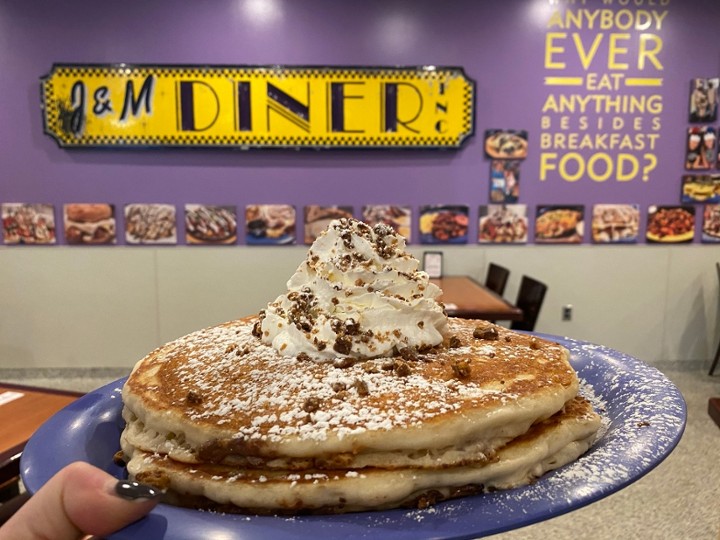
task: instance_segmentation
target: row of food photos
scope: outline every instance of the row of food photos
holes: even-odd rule
[[[244,233],[245,245],[311,244],[334,218],[357,217],[370,224],[384,223],[391,226],[410,242],[425,244],[469,244],[470,207],[463,205],[431,205],[418,207],[418,239],[413,238],[413,208],[408,206],[376,205],[362,207],[360,215],[355,216],[353,207],[312,205],[303,207],[302,237],[298,237],[298,213],[292,205],[270,204],[245,206]],[[120,227],[115,205],[103,203],[63,204],[62,215],[64,242],[68,244],[99,245],[118,244],[119,226],[126,244],[180,244],[177,208],[168,204],[128,204],[124,208]],[[641,241],[641,208],[634,204],[595,204],[587,216],[583,205],[541,205],[536,208],[531,239],[536,243],[582,243],[585,239],[585,223],[589,222],[589,240],[595,243],[635,243]],[[720,242],[720,204],[653,206],[647,207],[644,240],[651,243],[685,243],[694,241],[699,224],[701,242]],[[45,204],[1,203],[3,244],[58,244],[54,205]],[[239,243],[237,207],[223,205],[186,204],[184,208],[184,243],[212,245]],[[530,234],[528,208],[525,204],[489,205],[479,206],[477,243],[528,243]]]

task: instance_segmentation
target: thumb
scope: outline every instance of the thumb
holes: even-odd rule
[[[162,494],[159,490],[146,485],[122,481],[91,465],[83,462],[74,462],[55,474],[0,530],[0,540],[35,540],[51,538],[59,540],[76,540],[86,534],[104,536],[116,531],[141,518],[153,508]]]

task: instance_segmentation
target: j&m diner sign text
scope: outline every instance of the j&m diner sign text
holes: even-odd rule
[[[187,66],[183,65],[81,65],[55,64],[49,74],[42,78],[43,115],[46,133],[62,147],[137,147],[334,148],[458,148],[474,132],[474,83],[461,68],[428,66],[416,67]]]

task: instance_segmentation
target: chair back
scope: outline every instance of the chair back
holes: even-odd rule
[[[715,370],[717,366],[720,361],[720,342],[719,340],[718,345],[711,367],[709,371],[709,375],[714,375]],[[716,262],[716,268],[718,275],[718,279],[720,283],[720,262]]]
[[[506,286],[510,272],[509,270],[499,265],[490,262],[488,269],[485,282],[485,286],[499,295],[502,296]]]
[[[523,312],[523,319],[519,321],[513,321],[511,324],[511,329],[529,331],[533,331],[548,288],[545,284],[523,274],[516,302],[517,307],[521,308]]]

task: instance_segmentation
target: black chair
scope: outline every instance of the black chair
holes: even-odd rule
[[[519,321],[512,321],[510,328],[517,330],[533,331],[548,288],[545,284],[534,279],[524,275],[522,278],[516,302],[516,306],[522,309],[523,313],[523,319]]]
[[[709,375],[714,375],[714,372],[720,360],[720,340],[717,349],[711,367],[709,371]],[[718,279],[720,283],[720,263],[716,263],[716,267],[718,275]],[[719,292],[719,298],[720,296],[720,290]]]
[[[490,262],[485,281],[485,286],[499,295],[502,296],[506,286],[510,272],[509,270],[499,265]]]

